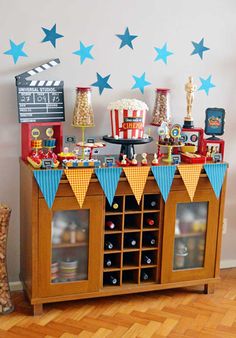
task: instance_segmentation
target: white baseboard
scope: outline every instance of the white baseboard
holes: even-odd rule
[[[15,281],[17,282],[10,282],[9,284],[11,292],[12,291],[19,291],[23,290],[23,287],[21,282],[19,281]]]
[[[222,269],[227,268],[235,268],[236,266],[236,260],[234,259],[230,260],[221,260],[220,264],[220,268]]]

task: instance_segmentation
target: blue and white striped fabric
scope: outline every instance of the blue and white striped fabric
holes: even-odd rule
[[[112,205],[112,204],[117,187],[120,177],[121,171],[122,173],[122,168],[95,168],[95,173],[105,194],[110,205]]]
[[[223,163],[216,163],[214,164],[204,164],[204,168],[211,183],[213,189],[218,200],[221,190],[225,175],[227,168],[227,164]]]
[[[48,169],[50,170],[34,170],[34,176],[44,197],[49,208],[51,209],[55,198],[56,192],[57,192],[60,181],[63,171],[63,170],[53,170]]]
[[[176,169],[176,166],[174,165],[172,166],[152,166],[151,169],[155,179],[158,185],[161,192],[163,198],[166,203],[169,193],[170,189],[172,184]]]

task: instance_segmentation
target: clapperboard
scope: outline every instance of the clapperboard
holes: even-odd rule
[[[51,68],[61,63],[59,59],[54,59],[49,62],[16,76],[17,96],[18,110],[19,122],[23,123],[38,122],[60,122],[65,121],[64,104],[64,81],[47,81],[41,80],[31,81],[26,79],[29,77],[35,75]]]

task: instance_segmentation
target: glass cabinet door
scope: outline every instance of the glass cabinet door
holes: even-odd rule
[[[81,210],[74,210],[54,211],[51,224],[52,226],[52,238],[51,273],[51,283],[62,283],[83,280],[88,280],[88,249],[89,227],[89,209],[83,209]]]
[[[219,206],[219,202],[210,188],[205,190],[197,190],[195,194],[193,202],[189,202],[189,197],[186,191],[171,191],[165,205],[165,209],[163,231],[162,256],[161,279],[162,283],[178,282],[196,279],[201,279],[214,277],[215,269],[216,246],[219,216],[218,218]]]
[[[206,241],[206,232],[208,209],[208,202],[198,202],[194,203],[178,203],[176,207],[175,234],[174,246],[173,265],[173,270],[184,269],[188,269],[200,267],[204,266],[205,247]]]
[[[40,199],[39,204],[39,254],[38,258],[40,285],[40,296],[53,296],[68,294],[75,294],[79,292],[91,292],[99,289],[101,281],[100,272],[102,268],[102,240],[103,210],[104,198],[100,196],[87,196],[81,209],[75,197],[56,197],[52,209],[48,208],[44,199]]]

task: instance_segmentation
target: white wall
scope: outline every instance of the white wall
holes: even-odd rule
[[[235,239],[236,235],[235,219],[236,213],[236,190],[234,186],[236,181],[236,167],[234,151],[236,145],[235,136],[236,119],[235,110],[236,101],[235,88],[236,56],[236,30],[235,20],[236,2],[232,0],[165,1],[153,0],[144,1],[140,0],[100,0],[88,1],[74,0],[20,1],[12,0],[11,2],[1,1],[0,16],[1,27],[0,32],[0,148],[1,152],[0,171],[0,201],[7,203],[12,209],[9,238],[8,263],[10,281],[17,281],[19,272],[19,166],[18,159],[20,155],[20,126],[17,121],[16,94],[14,76],[56,57],[60,58],[62,64],[56,68],[40,75],[40,79],[60,79],[65,81],[66,122],[64,128],[64,134],[79,135],[79,131],[71,127],[71,113],[74,105],[75,89],[77,85],[87,86],[96,81],[96,71],[103,76],[111,74],[109,82],[114,90],[107,90],[100,96],[96,87],[93,91],[93,103],[96,127],[87,132],[88,136],[97,135],[101,136],[110,132],[110,125],[106,108],[108,103],[119,98],[134,97],[146,101],[152,110],[154,103],[154,87],[171,87],[171,103],[174,120],[182,124],[186,108],[186,102],[184,88],[188,75],[192,75],[199,88],[200,84],[199,77],[206,78],[212,74],[212,82],[217,86],[210,91],[208,96],[202,91],[196,92],[194,104],[195,126],[204,127],[204,112],[207,107],[223,107],[226,111],[226,122],[224,138],[226,142],[225,160],[230,164],[225,214],[228,219],[228,232],[223,238],[222,260],[236,261]],[[24,50],[29,56],[21,59],[14,65],[11,56],[3,54],[9,48],[9,38],[16,43],[26,42]],[[95,60],[86,60],[81,66],[79,58],[71,53],[79,48],[79,40],[87,45],[94,44],[92,51]],[[56,22],[57,32],[65,36],[57,41],[57,49],[49,43],[40,43],[45,36],[41,27],[51,28]],[[138,35],[137,39],[133,41],[134,49],[126,47],[119,49],[120,41],[114,34],[122,34],[128,25],[131,34]],[[169,57],[167,66],[161,62],[154,62],[156,55],[154,47],[161,47],[166,42],[174,55]],[[134,83],[132,75],[140,76],[144,72],[152,85],[146,88],[143,96],[138,90],[130,90]],[[205,45],[211,49],[204,54],[204,60],[200,59],[198,55],[190,56],[193,49],[191,41],[199,42],[203,36],[205,40]],[[107,152],[117,152],[118,148],[108,146]],[[145,149],[153,152],[155,147],[154,143]],[[137,148],[138,153],[143,148]]]

